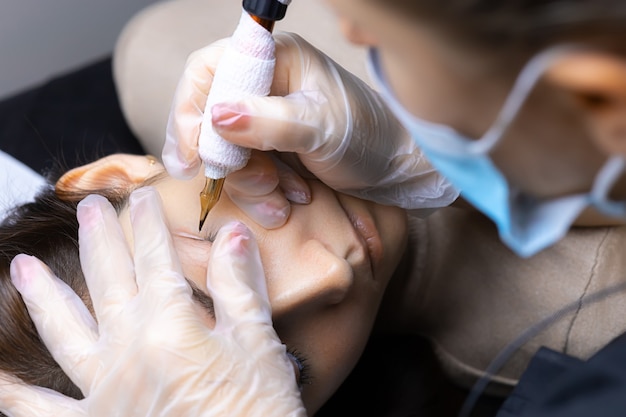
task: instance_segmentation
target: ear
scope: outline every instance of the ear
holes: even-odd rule
[[[582,110],[590,131],[599,148],[608,154],[626,156],[626,57],[621,55],[590,50],[572,52],[558,59],[546,73],[548,81],[570,93]]]
[[[141,184],[155,175],[163,171],[162,165],[158,163],[155,157],[124,154],[113,154],[86,165],[70,170],[57,181],[55,188],[58,194],[69,195],[76,193],[85,193],[111,189],[124,190]]]

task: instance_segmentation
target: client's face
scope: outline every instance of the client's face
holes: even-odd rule
[[[368,338],[384,291],[402,255],[406,239],[406,217],[403,210],[379,205],[335,192],[318,181],[311,181],[312,201],[309,205],[293,205],[290,217],[283,227],[272,230],[263,229],[250,219],[224,194],[209,214],[202,231],[198,232],[199,206],[199,193],[205,182],[201,174],[193,180],[181,181],[168,177],[154,184],[161,196],[171,232],[186,276],[206,292],[206,270],[212,238],[221,226],[233,220],[244,222],[254,233],[258,242],[265,271],[273,313],[274,326],[283,343],[306,361],[308,378],[303,382],[302,395],[309,413],[315,412],[338,387],[356,363]],[[127,209],[121,215],[124,227],[130,231]]]

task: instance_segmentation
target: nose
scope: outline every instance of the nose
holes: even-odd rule
[[[353,285],[354,273],[352,268],[345,258],[334,253],[321,242],[317,240],[308,240],[299,250],[296,259],[292,259],[291,267],[284,269],[269,282],[269,292],[273,315],[275,320],[281,316],[306,313],[339,304],[348,296]]]

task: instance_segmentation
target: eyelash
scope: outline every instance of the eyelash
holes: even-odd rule
[[[298,369],[297,382],[301,391],[303,386],[311,384],[310,367],[308,363],[308,359],[300,352],[294,349],[288,348],[287,350],[287,354],[295,363]]]

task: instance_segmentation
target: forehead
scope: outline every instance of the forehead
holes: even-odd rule
[[[194,236],[201,236],[198,226],[200,211],[200,192],[203,188],[204,182],[204,177],[200,175],[191,180],[177,180],[169,176],[153,184],[160,194],[165,213],[169,223],[170,231],[174,230]]]
[[[150,185],[154,187],[159,193],[162,206],[170,232],[194,239],[201,239],[202,236],[198,229],[199,211],[199,192],[202,188],[202,180],[201,176],[192,180],[177,180],[169,176],[165,175],[150,182]],[[132,229],[130,221],[129,208],[125,207],[120,211],[119,218],[131,248],[133,247],[133,242]]]

